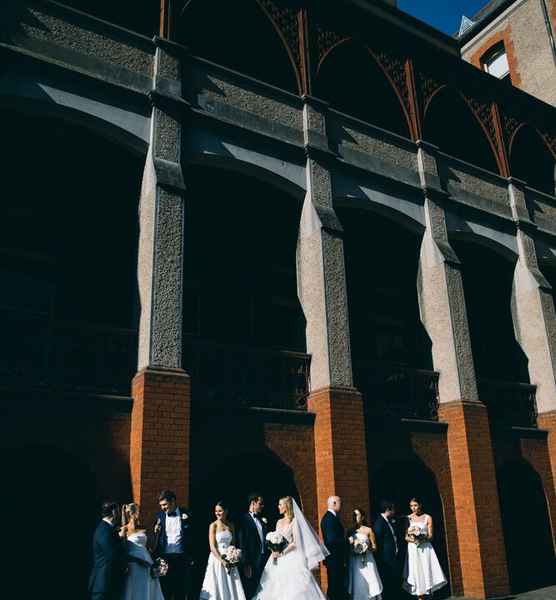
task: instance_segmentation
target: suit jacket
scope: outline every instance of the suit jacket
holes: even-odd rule
[[[321,519],[321,528],[324,544],[331,554],[325,560],[325,565],[333,562],[344,563],[346,554],[346,543],[344,527],[338,517],[328,510]]]
[[[392,524],[392,531],[383,516],[379,515],[374,524],[373,529],[376,537],[377,549],[376,558],[380,563],[391,566],[395,566],[399,563],[400,555],[402,549],[395,524]]]
[[[239,519],[238,536],[238,546],[242,551],[243,561],[255,569],[260,560],[262,553],[266,556],[269,554],[264,539],[267,533],[267,527],[265,523],[261,521],[263,532],[263,542],[262,546],[258,530],[253,518],[250,513],[246,513]]]
[[[89,581],[89,590],[91,594],[102,593],[110,597],[117,597],[123,585],[126,563],[126,556],[124,544],[118,535],[118,529],[110,525],[103,519],[98,525],[93,536],[93,566]]]
[[[187,510],[178,506],[176,509],[180,517],[181,531],[181,540],[183,556],[186,561],[191,561],[193,558],[193,552],[194,546],[191,519]],[[164,555],[167,543],[166,522],[167,515],[164,511],[157,513],[157,523],[160,522],[160,531],[155,535],[154,549],[153,553],[157,557]]]

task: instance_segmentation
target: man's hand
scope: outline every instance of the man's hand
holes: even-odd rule
[[[248,579],[252,578],[253,574],[253,570],[251,566],[249,565],[245,565],[244,569],[244,573],[245,575]]]
[[[154,527],[154,533],[157,534],[161,531],[161,526],[160,519],[157,519],[157,521]]]

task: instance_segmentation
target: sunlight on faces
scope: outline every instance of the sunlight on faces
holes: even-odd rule
[[[260,514],[264,508],[264,501],[262,497],[258,497],[257,499],[252,501],[250,505],[250,512],[254,513],[255,514]]]
[[[421,505],[418,501],[414,500],[411,500],[409,504],[410,509],[412,513],[416,515],[420,515],[422,511],[422,509]]]
[[[334,510],[338,514],[341,510],[342,502],[340,497],[338,496],[331,496],[328,500],[328,508]]]
[[[228,511],[221,506],[221,505],[217,504],[215,507],[214,513],[217,520],[220,521],[226,520]]]
[[[162,499],[159,503],[161,510],[165,512],[165,513],[172,512],[176,509],[176,504],[175,500],[168,500]]]
[[[355,509],[353,512],[354,518],[357,525],[361,525],[362,523],[363,518],[360,510],[359,509]]]

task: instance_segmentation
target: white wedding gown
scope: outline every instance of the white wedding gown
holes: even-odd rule
[[[327,600],[311,572],[307,567],[303,556],[296,547],[277,559],[276,564],[271,556],[268,560],[262,575],[259,589],[254,600]],[[290,544],[295,543],[293,521],[289,525],[278,530]]]
[[[352,600],[380,600],[383,588],[374,557],[372,552],[368,551],[362,556],[357,556],[352,553],[349,559],[348,591]],[[355,536],[362,541],[368,543],[368,535],[361,533],[356,533]]]
[[[126,579],[123,600],[164,600],[158,578],[153,578],[150,573],[150,568],[134,562],[128,562],[129,569]],[[145,531],[141,531],[130,534],[127,538],[127,551],[129,556],[137,558],[147,562],[152,565],[153,561],[146,547],[147,541],[147,536]]]
[[[413,543],[408,543],[408,549],[404,572],[404,579],[403,586],[406,591],[413,595],[422,596],[427,595],[447,585],[447,581],[441,567],[432,544],[428,541],[418,545]],[[422,521],[423,522],[410,520],[410,525],[419,527],[424,534],[428,534],[428,520]]]
[[[209,557],[204,579],[200,595],[200,600],[245,600],[245,596],[239,574],[238,569],[234,568],[229,572],[215,556],[211,553]],[[218,550],[222,555],[231,543],[233,537],[231,531],[221,531],[216,533],[216,539]]]

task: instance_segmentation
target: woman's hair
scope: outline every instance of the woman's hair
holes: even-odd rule
[[[137,524],[139,517],[139,505],[135,503],[130,503],[128,504],[124,504],[122,508],[122,526],[127,527],[133,520],[135,525]]]
[[[352,518],[355,529],[358,526],[357,519],[355,512],[355,511],[359,511],[359,512],[361,516],[361,524],[363,525],[367,525],[367,523],[366,512],[362,509],[358,507],[355,507],[352,512]]]
[[[290,521],[294,518],[293,501],[291,497],[290,496],[286,496],[279,499],[283,502],[284,502],[286,508],[285,513],[285,514]]]
[[[409,501],[409,503],[415,502],[415,503],[419,504],[420,507],[423,508],[423,504],[422,500],[418,497],[412,497]]]
[[[215,503],[215,509],[216,507],[216,506],[220,506],[223,510],[223,511],[228,512],[229,510],[229,508],[228,503],[222,500],[220,500]]]

